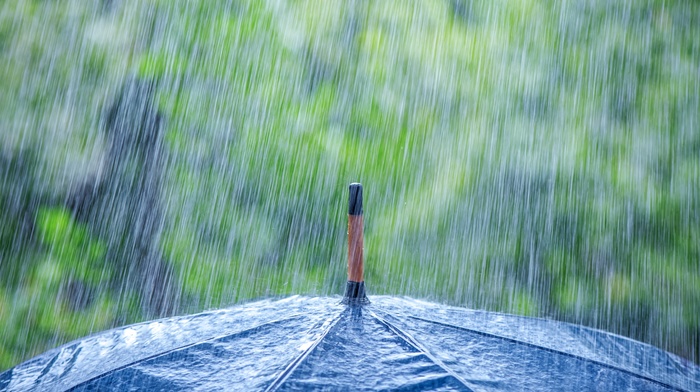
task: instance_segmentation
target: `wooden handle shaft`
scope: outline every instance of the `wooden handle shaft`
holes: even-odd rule
[[[348,280],[354,282],[363,282],[364,280],[363,276],[364,272],[363,261],[363,215],[348,215]]]

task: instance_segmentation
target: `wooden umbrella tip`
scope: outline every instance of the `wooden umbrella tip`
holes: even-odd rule
[[[358,183],[352,183],[349,187],[348,236],[348,279],[343,303],[357,305],[361,305],[369,303],[365,293],[363,257],[363,249],[364,245],[363,234],[362,184]]]

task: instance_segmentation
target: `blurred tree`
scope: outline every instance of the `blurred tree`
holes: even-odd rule
[[[0,207],[0,273],[3,277],[0,284],[13,286],[20,275],[20,270],[27,268],[12,261],[23,252],[34,247],[30,243],[33,237],[34,227],[34,216],[41,202],[39,187],[35,174],[36,168],[36,153],[32,150],[26,150],[12,155],[0,153]]]
[[[173,299],[172,273],[168,263],[163,260],[159,245],[163,224],[161,194],[165,156],[163,144],[162,120],[153,103],[155,87],[154,82],[132,79],[125,83],[119,95],[104,116],[104,123],[108,144],[104,170],[99,179],[81,185],[70,197],[69,205],[79,219],[88,222],[93,232],[107,242],[107,257],[117,268],[115,285],[122,290],[135,290],[141,293],[142,308],[147,314],[164,315],[171,313],[175,306]]]

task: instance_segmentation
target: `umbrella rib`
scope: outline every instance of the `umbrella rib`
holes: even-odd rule
[[[335,318],[315,341],[305,350],[292,361],[285,369],[265,390],[266,392],[271,391],[275,391],[281,387],[283,383],[287,380],[292,373],[325,338],[337,323],[340,318],[340,314],[335,314]]]
[[[376,319],[381,324],[390,330],[390,331],[412,347],[425,355],[428,359],[454,378],[470,391],[473,391],[469,385],[469,383],[450,368],[440,360],[431,354],[429,350],[424,347],[409,334],[371,311],[370,310],[370,315]]]
[[[85,384],[107,376],[112,373],[129,367],[135,364],[147,361],[174,352],[192,347],[207,342],[214,341],[225,338],[247,333],[263,327],[285,322],[294,319],[300,318],[303,314],[294,314],[292,316],[263,323],[236,332],[207,339],[188,344],[174,348],[149,356],[137,360],[121,366],[109,370],[103,373],[83,381],[66,389],[66,391],[72,391]]]
[[[459,326],[434,320],[427,319],[415,316],[408,316],[409,318],[450,328],[474,333],[483,336],[504,340],[513,343],[527,346],[533,348],[577,359],[604,367],[630,375],[662,386],[673,390],[682,392],[686,391],[685,389],[642,375],[626,369],[603,362],[555,349],[541,346],[523,341],[499,335]]]

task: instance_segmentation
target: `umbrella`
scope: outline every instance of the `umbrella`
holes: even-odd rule
[[[366,297],[362,269],[362,187],[352,183],[348,233],[348,281],[344,298],[296,296],[277,300],[268,299],[225,309],[131,325],[96,334],[47,352],[0,375],[0,390],[169,390],[403,390],[454,390],[475,391],[548,390],[589,390],[700,391],[700,367],[650,345],[601,331],[562,322],[446,306],[412,299],[386,296]]]

